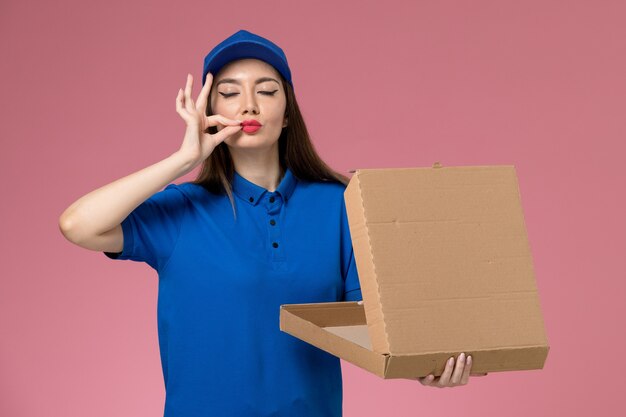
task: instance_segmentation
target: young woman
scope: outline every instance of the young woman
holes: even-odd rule
[[[341,360],[278,329],[280,304],[362,300],[343,197],[348,178],[330,169],[315,152],[296,100],[290,71],[283,50],[266,39],[242,29],[216,46],[204,59],[203,86],[195,103],[191,97],[193,78],[188,74],[186,86],[176,96],[176,110],[187,125],[181,148],[166,159],[87,194],[71,205],[60,218],[60,228],[67,239],[85,248],[102,251],[112,259],[146,262],[159,273],[158,328],[161,360],[166,390],[165,417],[222,416],[341,416],[342,406]],[[459,362],[453,376],[449,365],[439,387],[466,383],[470,369]],[[177,184],[171,182],[201,165],[201,170],[194,181]],[[422,378],[421,382],[428,386],[433,380]]]

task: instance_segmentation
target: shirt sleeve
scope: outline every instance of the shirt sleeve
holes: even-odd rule
[[[344,288],[343,301],[358,301],[362,300],[362,297],[358,273],[355,260],[346,209],[342,194],[341,235],[342,269],[344,284]]]
[[[177,184],[169,184],[166,188],[151,196],[132,211],[121,223],[124,240],[122,252],[103,252],[109,259],[130,260],[148,263],[153,269],[158,270],[164,266],[172,253],[178,239],[184,215],[187,209],[187,199]]]

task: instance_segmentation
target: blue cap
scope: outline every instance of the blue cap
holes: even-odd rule
[[[240,30],[221,42],[208,53],[204,60],[204,64],[202,80],[204,86],[207,73],[210,72],[215,76],[223,66],[234,60],[246,58],[254,58],[262,60],[271,65],[278,71],[293,88],[293,84],[291,78],[291,73],[286,56],[281,48],[269,40],[245,30]]]

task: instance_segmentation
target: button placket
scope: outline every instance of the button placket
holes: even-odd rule
[[[268,218],[269,238],[269,242],[271,254],[271,261],[280,261],[284,260],[284,251],[281,230],[281,226],[279,220],[280,215],[283,205],[279,196],[271,195],[267,198],[267,205],[266,203]]]

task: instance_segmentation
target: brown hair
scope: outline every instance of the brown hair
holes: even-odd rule
[[[288,167],[294,176],[299,179],[309,181],[326,181],[337,182],[347,185],[349,178],[331,169],[320,157],[315,150],[298,105],[292,86],[279,73],[286,97],[286,115],[288,119],[288,125],[283,128],[278,140],[280,169],[283,173]],[[226,193],[230,200],[235,218],[236,214],[231,186],[234,174],[234,167],[227,143],[222,142],[218,145],[204,162],[198,176],[191,183],[203,186],[207,190],[216,194]],[[207,104],[206,115],[213,115],[209,99]],[[217,133],[217,127],[212,126],[208,128],[208,133],[213,134]]]

